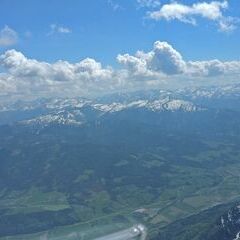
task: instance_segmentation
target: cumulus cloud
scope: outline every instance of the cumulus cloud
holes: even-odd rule
[[[186,75],[205,77],[214,77],[221,76],[236,75],[240,76],[240,61],[233,61],[225,62],[215,59],[216,60],[204,61],[198,61],[192,62],[194,61],[189,61],[187,64],[187,70]]]
[[[125,75],[127,75],[129,79],[143,80],[148,79],[151,77],[154,77],[154,75],[150,69],[148,68],[147,61],[148,60],[143,57],[139,57],[137,53],[136,56],[132,56],[128,54],[123,54],[125,55],[118,55],[117,57],[117,61],[124,67],[125,71]]]
[[[147,53],[141,52],[142,51],[137,52],[135,56],[130,56],[129,54],[121,55],[117,57],[118,62],[125,66],[128,70],[134,74],[139,75],[156,76],[156,74],[174,75],[183,73],[185,70],[185,63],[180,53],[175,50],[171,45],[166,42],[157,41],[154,44],[153,50]]]
[[[158,42],[155,42],[153,51],[150,53],[151,57],[149,62],[149,66],[152,70],[156,71],[160,71],[168,75],[177,74],[183,73],[185,70],[185,63],[180,53],[177,51],[170,45],[166,42],[162,42],[156,41]]]
[[[192,77],[215,77],[223,75],[225,76],[230,75],[240,74],[240,61],[234,61],[224,62],[219,60],[201,61],[185,61],[182,55],[169,44],[170,43],[158,41],[154,43],[153,49],[149,52],[145,53],[146,52],[139,51],[133,56],[126,54],[122,55],[118,55],[117,59],[119,63],[123,65],[128,71],[130,76],[144,76],[149,80],[154,78],[158,79],[164,76],[170,77],[175,75],[179,76]]]
[[[43,62],[28,58],[21,53],[15,50],[8,50],[0,56],[0,72],[0,97],[9,96],[15,96],[15,98],[37,97],[50,96],[82,96],[107,93],[108,92],[129,89],[133,90],[148,87],[156,87],[162,84],[166,86],[171,85],[173,81],[176,86],[176,80],[179,84],[183,84],[189,80],[199,83],[203,80],[208,80],[215,79],[216,81],[224,77],[225,81],[232,79],[239,79],[240,75],[240,61],[222,61],[218,60],[200,61],[186,61],[182,55],[168,43],[158,41],[153,44],[153,49],[147,52],[137,51],[133,56],[128,53],[116,56],[121,68],[114,69],[109,66],[105,67],[99,62],[91,58],[87,58],[75,63],[60,60],[54,63]]]
[[[78,94],[82,95],[86,94],[90,91],[101,91],[101,89],[106,89],[105,84],[111,84],[114,75],[113,70],[109,67],[103,68],[101,64],[93,59],[88,58],[76,63],[72,64],[66,61],[58,61],[54,63],[41,62],[34,59],[30,59],[24,56],[22,53],[15,50],[9,50],[0,56],[0,65],[6,72],[0,76],[0,85],[5,87],[0,90],[1,92],[4,89],[9,92],[15,92],[12,86],[16,86],[19,92],[26,91],[30,91],[26,94],[46,93],[46,95],[54,93],[61,94]]]
[[[224,16],[224,10],[228,9],[229,5],[227,0],[222,1],[201,2],[190,5],[186,5],[181,3],[176,2],[172,2],[168,4],[163,5],[159,10],[148,13],[150,18],[156,20],[161,20],[163,19],[168,21],[177,20],[194,25],[198,24],[197,23],[197,17],[201,17],[208,20],[213,21],[218,24],[219,30],[226,32],[234,30],[238,21],[238,19],[228,16]]]
[[[0,47],[5,47],[10,46],[16,44],[18,40],[18,36],[17,32],[10,28],[11,27],[5,26],[4,28],[0,30]]]
[[[97,62],[93,59],[88,58],[83,60],[78,63],[72,64],[68,62],[64,61],[59,61],[55,63],[51,64],[44,62],[40,62],[36,60],[26,58],[22,53],[15,50],[9,50],[0,56],[0,62],[1,66],[5,68],[12,76],[24,78],[31,78],[42,79],[48,81],[61,81],[59,82],[68,81],[99,81],[110,78],[112,74],[112,70],[110,68],[106,69],[102,68],[101,63]]]

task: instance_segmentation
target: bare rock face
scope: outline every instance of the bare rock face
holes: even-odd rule
[[[219,226],[218,239],[223,240],[239,240],[240,238],[240,206],[238,203],[235,207],[231,208],[228,212],[221,216],[221,217],[219,220]]]

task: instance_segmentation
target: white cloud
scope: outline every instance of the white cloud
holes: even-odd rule
[[[157,41],[154,44],[153,50],[147,53],[141,52],[137,52],[135,56],[130,56],[129,54],[121,55],[117,57],[118,62],[125,66],[129,71],[138,76],[143,74],[147,76],[156,76],[156,74],[162,74],[169,75],[180,74],[184,72],[186,63],[184,61],[180,53],[176,51],[173,47],[166,42]]]
[[[88,58],[79,62],[74,64],[64,61],[59,61],[55,63],[51,64],[44,62],[40,62],[36,60],[27,58],[21,53],[14,50],[9,50],[0,56],[0,62],[1,66],[8,70],[11,75],[16,77],[29,78],[34,79],[32,78],[40,79],[48,81],[61,81],[59,82],[68,81],[99,81],[106,78],[107,79],[111,77],[112,71],[111,69],[103,69],[101,63],[97,62],[93,59]]]
[[[202,61],[186,61],[181,54],[168,43],[158,41],[154,43],[152,50],[147,52],[139,51],[132,55],[128,54],[118,55],[117,60],[122,68],[113,69],[111,66],[103,67],[101,63],[93,59],[89,58],[84,59],[76,63],[72,63],[65,61],[58,61],[54,63],[43,62],[28,58],[21,53],[15,50],[9,50],[0,56],[0,69],[4,69],[0,75],[0,96],[13,96],[17,98],[55,96],[82,96],[105,93],[117,90],[129,89],[133,90],[148,87],[167,86],[179,84],[180,85],[185,84],[189,81],[195,81],[197,85],[203,81],[218,81],[223,78],[225,82],[235,79],[240,79],[240,61],[222,61],[218,60]]]
[[[90,91],[92,92],[101,91],[106,88],[106,84],[111,84],[114,74],[112,68],[103,68],[101,64],[93,59],[88,58],[74,64],[72,64],[66,61],[58,61],[52,64],[45,62],[40,62],[34,59],[28,59],[21,53],[15,50],[9,50],[0,56],[0,67],[4,68],[6,72],[4,75],[0,75],[0,85],[5,86],[0,92],[7,89],[15,94],[15,92],[11,86],[15,86],[18,92],[26,92],[22,95],[47,95],[55,94],[62,95],[66,94],[85,95]]]
[[[6,26],[1,30],[0,31],[0,47],[5,47],[10,46],[16,44],[18,40],[18,36],[17,32],[10,28],[11,27]]]
[[[185,70],[185,63],[180,53],[176,51],[173,47],[166,42],[161,42],[157,41],[156,43],[155,41],[153,52],[151,53],[151,57],[149,62],[148,64],[150,68],[151,69],[155,71],[160,71],[168,75],[177,74],[183,73]]]
[[[72,32],[71,29],[64,27],[58,27],[58,29],[57,29],[59,33],[71,33]]]
[[[165,77],[172,78],[175,76],[188,78],[191,77],[198,79],[198,78],[211,77],[226,76],[235,75],[240,76],[240,61],[229,61],[224,62],[219,60],[199,61],[185,61],[181,54],[176,50],[172,46],[166,42],[155,41],[152,51],[146,53],[139,51],[133,56],[128,54],[120,55],[117,58],[118,62],[125,68],[128,70],[128,74],[131,78],[134,76],[141,79],[153,80],[154,79],[159,80]]]
[[[192,62],[194,61],[189,61],[187,64],[187,69],[186,73],[187,75],[205,77],[213,77],[222,76],[235,75],[235,74],[240,76],[240,61],[233,61],[225,62],[215,59],[216,60],[204,61],[198,61]]]
[[[228,9],[229,5],[227,0],[222,1],[200,2],[190,5],[186,5],[181,3],[175,2],[163,5],[159,10],[148,13],[150,18],[156,20],[160,20],[164,19],[168,21],[177,20],[194,25],[198,24],[197,23],[197,17],[201,17],[208,20],[216,22],[218,24],[219,30],[226,32],[234,30],[238,21],[238,19],[232,17],[228,17],[224,16],[223,12]]]
[[[153,8],[159,7],[161,4],[159,0],[137,0],[137,3],[140,7]]]
[[[47,34],[49,35],[56,34],[54,33],[67,34],[72,33],[72,30],[70,28],[57,25],[58,24],[52,24],[50,25],[51,31]]]
[[[136,56],[132,56],[128,54],[123,54],[125,55],[118,55],[117,57],[117,61],[123,66],[126,71],[127,69],[126,73],[128,76],[128,78],[133,78],[137,80],[144,80],[146,77],[147,79],[152,76],[153,78],[154,74],[148,68],[146,59]]]

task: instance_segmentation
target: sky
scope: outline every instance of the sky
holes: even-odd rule
[[[176,1],[168,0],[36,0],[0,0],[0,98],[21,98],[53,96],[88,96],[109,93],[107,92],[134,90],[146,88],[167,88],[192,85],[211,84],[225,84],[239,81],[240,71],[240,0],[202,0],[180,0]]]

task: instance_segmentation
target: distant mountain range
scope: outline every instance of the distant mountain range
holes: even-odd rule
[[[19,101],[12,103],[0,105],[0,124],[18,122],[22,124],[40,124],[44,125],[53,124],[58,124],[81,125],[88,122],[90,116],[96,119],[100,118],[104,115],[113,113],[133,110],[157,112],[190,112],[205,111],[209,109],[227,109],[238,110],[238,99],[240,102],[240,85],[228,85],[230,86],[218,87],[191,88],[172,91],[160,90],[152,90],[121,94],[114,94],[91,100],[80,98],[61,98],[39,99],[27,102],[23,101]]]
[[[102,229],[102,225],[109,226],[123,224],[128,227],[135,223],[142,223],[147,226],[150,240],[239,240],[240,224],[240,213],[239,209],[240,191],[239,177],[240,167],[240,84],[220,87],[209,87],[178,89],[173,91],[161,90],[153,90],[128,93],[117,93],[94,99],[76,98],[51,98],[0,104],[0,240],[26,240],[53,239],[63,233],[70,237],[64,237],[58,239],[68,240],[77,239],[73,233],[84,231],[87,227]]]

